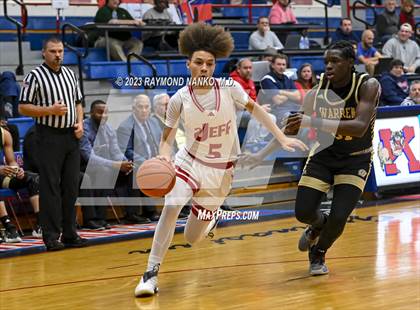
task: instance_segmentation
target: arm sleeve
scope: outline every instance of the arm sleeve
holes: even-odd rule
[[[104,7],[98,10],[95,16],[94,21],[96,23],[108,23],[112,16],[113,15],[109,14],[109,10],[108,10]]]
[[[23,86],[22,86],[19,98],[19,102],[22,104],[27,103],[37,103],[35,102],[34,102],[36,98],[36,94],[39,87],[37,80],[34,74],[31,71],[25,78],[23,82]]]
[[[182,100],[180,95],[178,91],[174,96],[171,97],[168,106],[166,114],[165,122],[165,126],[172,128],[177,128],[178,124],[181,114]]]

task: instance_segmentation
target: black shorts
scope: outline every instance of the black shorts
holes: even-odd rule
[[[345,184],[354,185],[363,191],[370,172],[371,162],[372,157],[370,153],[359,155],[341,155],[327,149],[326,149],[308,158],[306,165],[299,183],[299,186],[306,186],[326,193],[330,188],[331,185]]]

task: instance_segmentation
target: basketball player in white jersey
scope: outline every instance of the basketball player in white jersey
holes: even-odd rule
[[[245,93],[240,85],[235,82],[226,87],[217,79],[212,80],[217,58],[228,57],[233,48],[233,38],[220,27],[215,27],[201,23],[196,23],[189,26],[180,34],[179,45],[180,52],[188,57],[187,66],[191,72],[190,84],[180,89],[169,101],[158,158],[171,162],[171,152],[179,120],[183,120],[186,137],[186,145],[176,153],[175,166],[178,175],[173,190],[165,196],[165,204],[155,233],[147,268],[135,290],[135,297],[149,296],[157,293],[157,274],[174,234],[178,215],[184,205],[192,200],[192,210],[184,230],[185,239],[190,245],[202,241],[216,220],[208,221],[198,219],[199,212],[215,212],[222,204],[230,190],[233,176],[234,163],[240,151],[236,125],[236,104],[245,108],[272,133],[286,151],[294,151],[296,147],[306,151],[306,145],[299,140],[286,137],[276,125],[268,114]]]

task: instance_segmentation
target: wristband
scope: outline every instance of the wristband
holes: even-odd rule
[[[320,128],[318,129],[322,128],[323,122],[322,118],[318,118],[314,116],[311,117],[311,121],[310,123],[311,127],[316,128]]]

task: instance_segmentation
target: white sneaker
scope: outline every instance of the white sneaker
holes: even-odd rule
[[[206,230],[205,229],[205,234],[206,238],[213,239],[215,235],[215,231],[218,223],[219,222],[219,218],[217,217],[212,217],[214,218],[210,221],[208,226]]]
[[[151,296],[157,293],[158,293],[157,281],[157,277],[160,265],[161,264],[158,264],[153,267],[153,269],[144,273],[135,289],[135,296],[138,297],[146,297]]]
[[[42,230],[40,226],[38,226],[32,231],[32,235],[34,238],[38,238],[41,239],[42,237]]]

